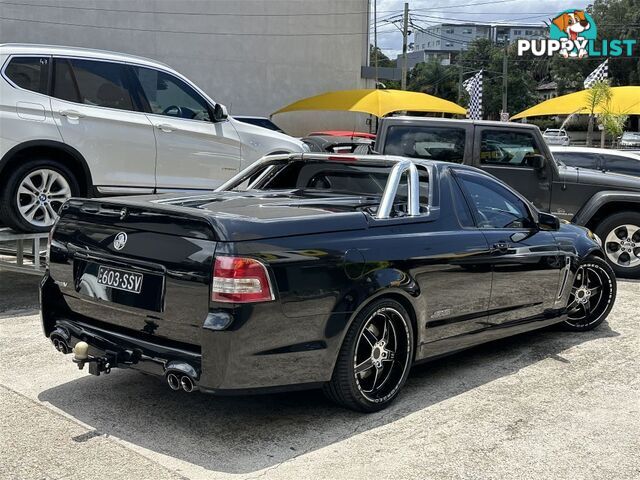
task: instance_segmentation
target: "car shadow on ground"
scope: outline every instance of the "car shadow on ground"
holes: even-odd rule
[[[146,449],[191,463],[209,470],[244,474],[267,468],[305,453],[325,447],[371,429],[387,424],[505,376],[513,374],[525,367],[547,359],[569,362],[562,357],[562,352],[584,342],[618,335],[605,323],[594,331],[580,334],[550,330],[528,333],[480,346],[466,352],[414,367],[402,395],[389,409],[375,414],[365,415],[345,410],[330,403],[317,391],[238,397],[228,397],[170,391],[162,380],[132,371],[118,370],[98,378],[87,376],[42,392],[38,397],[95,429],[95,434],[83,434],[73,440],[88,441],[96,435],[111,435]]]

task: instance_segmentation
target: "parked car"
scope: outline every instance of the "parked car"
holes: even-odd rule
[[[365,154],[369,153],[374,142],[371,139],[352,137],[326,136],[314,135],[316,136],[303,137],[302,140],[309,148],[310,152],[339,153],[356,153]]]
[[[559,145],[566,146],[570,145],[570,138],[567,133],[564,129],[546,129],[542,136],[548,145]]]
[[[537,127],[529,124],[412,117],[382,118],[374,150],[383,154],[400,155],[423,159],[442,160],[475,166],[495,176],[514,188],[531,201],[539,210],[551,213],[565,220],[587,227],[603,239],[607,258],[618,276],[640,277],[640,178],[600,171],[580,169],[556,162]]]
[[[130,55],[71,47],[35,45],[3,44],[0,49],[0,221],[16,229],[27,231],[47,231],[54,222],[60,205],[72,195],[90,196],[150,193],[169,190],[212,190],[266,153],[304,152],[304,144],[297,139],[238,121],[228,116],[224,106],[216,102],[185,77],[162,63]]]
[[[170,389],[221,393],[322,387],[329,398],[348,408],[368,412],[382,409],[396,398],[413,364],[488,341],[555,324],[575,332],[593,329],[606,318],[616,298],[616,279],[595,237],[585,228],[561,222],[555,216],[540,212],[506,184],[475,168],[455,164],[388,156],[309,154],[264,158],[222,186],[218,192],[194,196],[174,195],[66,201],[51,236],[49,268],[41,284],[43,330],[60,352],[74,352],[74,361],[96,375],[121,366],[164,377]]]
[[[554,158],[569,166],[598,170],[640,177],[640,155],[634,153],[616,150],[598,148],[580,147],[556,147],[552,146],[550,149]]]
[[[237,115],[233,118],[242,122],[254,125],[274,131],[284,133],[284,131],[270,119],[266,117],[252,116],[237,116]]]
[[[619,147],[625,149],[640,149],[640,132],[635,132],[627,131],[622,134],[619,141]]]

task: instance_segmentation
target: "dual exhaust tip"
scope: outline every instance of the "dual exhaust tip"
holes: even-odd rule
[[[188,393],[193,392],[196,388],[194,381],[187,375],[182,374],[179,372],[171,372],[167,374],[167,383],[172,390],[177,391],[181,389]]]
[[[67,354],[71,352],[71,349],[64,338],[60,335],[56,334],[55,335],[51,334],[51,340],[56,350],[64,354]]]

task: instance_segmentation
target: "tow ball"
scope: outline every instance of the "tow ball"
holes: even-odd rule
[[[73,362],[77,364],[79,369],[82,370],[85,364],[89,364],[89,373],[98,376],[102,373],[109,374],[111,370],[111,366],[114,364],[115,356],[108,355],[101,357],[92,356],[88,354],[89,345],[83,341],[79,341],[73,349]]]

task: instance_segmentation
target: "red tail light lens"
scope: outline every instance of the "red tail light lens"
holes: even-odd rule
[[[234,303],[246,303],[272,301],[274,297],[266,268],[262,263],[255,259],[239,257],[220,256],[215,258],[213,273],[212,292],[211,297],[212,301]]]

